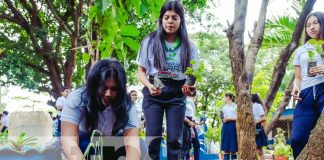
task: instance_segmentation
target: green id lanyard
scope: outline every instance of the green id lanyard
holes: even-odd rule
[[[165,45],[167,44],[164,44],[166,51],[170,52],[174,52],[181,44],[181,42],[180,38],[176,38],[175,44],[171,47],[169,48]]]

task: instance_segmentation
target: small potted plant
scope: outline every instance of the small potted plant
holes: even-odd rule
[[[202,61],[199,66],[198,66],[196,61],[192,60],[191,62],[190,60],[190,64],[193,66],[196,66],[194,67],[187,67],[185,73],[185,74],[189,76],[193,76],[195,80],[199,81],[197,82],[202,82],[202,75],[204,71],[204,64]],[[190,81],[189,84],[190,85],[194,85],[195,82],[194,81]]]
[[[277,133],[275,137],[274,138],[274,152],[275,160],[288,160],[288,157],[291,156],[292,150],[291,152],[291,147],[288,145],[287,145],[285,141],[286,141],[285,136],[285,131],[280,128],[277,128]]]
[[[317,66],[317,62],[313,59],[316,53],[319,54],[321,54],[323,51],[322,45],[324,45],[324,41],[322,40],[320,40],[310,39],[309,42],[313,47],[314,45],[315,50],[312,50],[308,51],[308,55],[309,57],[307,71],[308,71],[307,74],[308,77],[313,77],[317,75],[313,74],[310,74],[309,69],[310,71],[310,68]]]

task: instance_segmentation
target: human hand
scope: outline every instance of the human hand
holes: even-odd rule
[[[321,65],[317,66],[310,68],[309,72],[311,72],[309,73],[315,75],[318,74],[324,74],[324,65]]]
[[[149,89],[150,93],[152,96],[156,96],[160,95],[162,90],[161,89],[156,87],[152,84],[150,84],[150,85],[146,87]]]
[[[195,138],[196,136],[194,131],[192,127],[190,130],[191,130],[191,138]]]
[[[291,94],[292,95],[294,100],[299,100],[297,101],[303,100],[299,97],[300,91],[300,87],[296,86],[294,86],[292,91]]]
[[[197,125],[193,122],[190,122],[189,125],[191,128],[195,128],[196,126]]]
[[[193,96],[196,91],[196,87],[195,86],[191,86],[187,84],[185,84],[182,86],[182,90],[183,94],[185,94],[187,96]]]

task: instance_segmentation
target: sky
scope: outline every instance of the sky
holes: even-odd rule
[[[10,112],[20,110],[30,110],[32,107],[22,107],[27,105],[30,106],[35,106],[34,109],[37,110],[47,110],[54,109],[45,103],[51,98],[47,93],[38,94],[23,90],[19,87],[10,87],[7,94],[1,98],[2,102],[6,103],[8,105],[7,110]],[[217,22],[220,22],[223,26],[227,26],[227,21],[231,24],[234,16],[234,0],[215,0],[216,7],[210,9],[214,15],[215,18],[217,18]],[[288,0],[271,0],[268,7],[267,18],[275,16],[283,15],[287,15],[291,14],[292,8],[291,10],[290,4]],[[254,21],[256,21],[258,17],[258,14],[261,3],[262,0],[250,0],[248,5],[248,9],[246,23],[246,30],[251,30],[253,26]],[[205,30],[198,24],[188,24],[188,32],[193,33]],[[324,12],[324,0],[317,0],[317,1],[314,7],[314,11],[320,11]],[[2,93],[4,93],[5,88],[1,87]],[[17,101],[17,95],[21,96]],[[137,88],[130,88],[133,89],[140,90]],[[16,97],[16,99],[13,98]]]

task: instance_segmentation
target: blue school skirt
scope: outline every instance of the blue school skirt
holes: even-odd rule
[[[256,136],[256,143],[258,148],[260,148],[264,146],[267,146],[268,145],[267,138],[267,137],[263,128],[261,124],[257,124],[256,127],[256,129],[261,129],[257,135]]]
[[[236,122],[234,121],[231,121],[223,123],[221,137],[221,150],[227,152],[237,152],[238,150],[237,138],[236,127]]]

